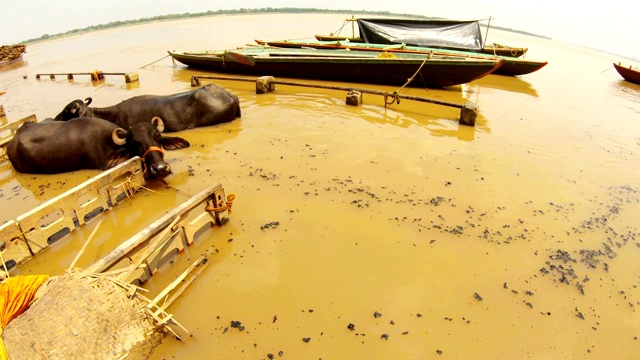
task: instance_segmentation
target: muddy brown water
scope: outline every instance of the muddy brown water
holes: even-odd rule
[[[404,94],[462,103],[470,100],[481,108],[476,128],[457,125],[458,109],[408,101],[384,108],[382,98],[366,94],[363,107],[345,106],[345,92],[281,86],[272,94],[256,95],[252,82],[213,81],[240,96],[243,118],[227,124],[177,133],[191,142],[191,148],[165,154],[175,173],[166,179],[168,186],[157,182],[108,215],[77,265],[86,267],[118,244],[210,184],[218,182],[236,196],[230,222],[203,235],[197,243],[145,285],[153,293],[176,277],[183,266],[207,250],[215,250],[208,268],[169,310],[195,336],[182,343],[167,336],[152,359],[270,359],[414,359],[447,358],[468,359],[635,358],[640,351],[639,229],[640,191],[640,87],[623,81],[611,66],[619,57],[558,42],[491,30],[488,41],[529,47],[528,59],[549,61],[549,65],[535,73],[516,78],[491,75],[469,84],[443,89],[402,89]],[[276,14],[209,17],[118,28],[29,45],[23,61],[0,72],[1,101],[11,122],[34,113],[40,120],[55,116],[70,100],[92,96],[94,106],[106,106],[139,94],[168,94],[190,90],[190,76],[205,73],[174,65],[165,51],[233,48],[260,40],[306,37],[330,32],[340,27],[345,16]],[[44,176],[15,173],[9,164],[0,167],[0,222],[8,221],[97,174],[96,170]],[[21,273],[60,274],[73,260],[94,225],[63,240],[19,269]],[[95,71],[139,73],[139,83],[126,84],[123,77],[111,76],[96,84],[83,76],[34,79],[37,73]],[[360,84],[364,88],[392,91],[396,88]]]

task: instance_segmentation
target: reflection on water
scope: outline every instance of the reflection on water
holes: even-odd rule
[[[532,85],[521,77],[513,76],[507,76],[489,75],[475,81],[469,85],[480,88],[484,87],[502,90],[503,91],[516,92],[535,97],[538,97],[538,92]]]
[[[624,80],[619,80],[611,84],[610,89],[610,95],[612,98],[621,99],[623,102],[623,106],[627,107],[628,109],[632,110],[638,114],[640,114],[640,85],[635,84],[628,82]]]
[[[18,69],[22,67],[24,67],[28,65],[28,61],[25,61],[24,56],[17,59],[15,60],[5,64],[0,64],[0,72],[13,70]]]

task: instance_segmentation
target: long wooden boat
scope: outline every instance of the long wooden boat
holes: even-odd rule
[[[619,63],[620,64],[613,63],[614,66],[617,71],[623,78],[625,80],[632,83],[640,85],[640,70],[637,68],[632,68],[631,66],[627,67],[623,66]]]
[[[303,40],[265,41],[259,40],[255,40],[258,44],[281,48],[304,48],[327,49],[347,49],[361,51],[370,51],[379,53],[383,51],[394,53],[401,53],[444,56],[452,57],[476,59],[493,59],[500,58],[504,60],[501,66],[493,72],[493,74],[511,76],[525,75],[535,72],[549,63],[542,61],[536,61],[471,52],[427,47],[408,46],[403,44],[376,44],[357,42],[353,43],[349,41],[321,41],[309,39]]]
[[[16,45],[4,45],[0,46],[0,67],[12,64],[22,60],[23,54],[26,50],[26,45],[22,44]]]
[[[255,46],[236,50],[204,51],[200,52],[168,51],[169,55],[175,60],[190,67],[220,72],[264,76],[275,76],[390,85],[439,88],[467,83],[490,74],[503,63],[503,59],[471,59],[442,56],[427,56],[423,54],[378,54],[364,51],[305,49],[287,49]]]
[[[18,63],[19,62],[23,61],[23,57],[24,56],[20,55],[18,57],[8,60],[0,60],[0,68],[4,68],[6,66]]]
[[[528,48],[518,47],[513,47],[494,43],[492,44],[484,45],[483,49],[480,50],[479,53],[493,55],[508,57],[518,58],[524,55],[528,50]],[[315,35],[315,39],[319,41],[347,41],[358,43],[364,43],[364,40],[358,37],[335,36],[329,35]]]

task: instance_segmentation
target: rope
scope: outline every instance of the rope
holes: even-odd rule
[[[233,202],[235,199],[235,195],[233,194],[228,194],[226,204],[220,207],[212,207],[207,201],[207,206],[205,207],[205,211],[213,211],[217,213],[227,210],[228,210],[230,215],[232,212],[231,207],[232,209]]]
[[[414,80],[414,79],[420,72],[424,65],[430,57],[426,57],[423,61],[415,73],[409,78],[405,84],[392,93],[386,92],[384,96],[385,107],[394,103],[399,104],[400,100],[398,92],[401,90]],[[388,101],[389,98],[391,98],[391,101]]]
[[[146,156],[151,152],[160,152],[163,160],[164,160],[164,151],[162,148],[154,146],[150,146],[145,152],[141,158],[141,161],[143,169],[143,173],[147,175],[148,169],[146,161]]]
[[[392,93],[386,92],[384,95],[384,97],[385,107],[394,103],[394,102],[399,105],[400,101],[399,95],[396,90]],[[391,101],[388,101],[388,98],[391,98]]]
[[[150,146],[143,155],[142,158],[143,161],[146,161],[146,156],[151,152],[160,152],[163,159],[164,161],[164,151],[162,148],[155,146]]]
[[[139,68],[142,69],[157,62],[162,60],[167,57],[171,56],[169,55],[167,55],[159,59],[148,64],[141,67]],[[175,59],[174,61],[174,66],[175,64]]]
[[[333,36],[339,36],[340,33],[344,27],[347,23],[349,21],[345,20],[342,25],[336,32],[330,34]]]

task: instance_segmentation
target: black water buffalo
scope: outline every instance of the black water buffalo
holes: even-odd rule
[[[50,174],[68,172],[83,169],[108,169],[121,163],[134,156],[141,156],[145,170],[145,176],[151,179],[162,179],[171,173],[170,165],[165,162],[163,149],[172,150],[189,147],[188,141],[178,137],[164,137],[160,134],[163,129],[163,121],[156,117],[151,121],[136,124],[126,130],[106,120],[84,117],[64,122],[53,121],[38,123],[26,123],[19,128],[14,137],[7,146],[6,152],[15,170],[23,173]]]
[[[125,129],[141,121],[148,121],[154,117],[160,117],[164,122],[166,132],[174,132],[197,127],[209,126],[231,121],[241,116],[239,100],[237,96],[214,84],[210,84],[197,89],[181,93],[166,96],[148,95],[137,96],[123,101],[116,105],[100,108],[93,108],[88,106],[91,102],[91,98],[87,98],[84,102],[80,100],[75,100],[67,105],[54,119],[64,121],[80,117],[92,117],[104,119],[114,123]]]

